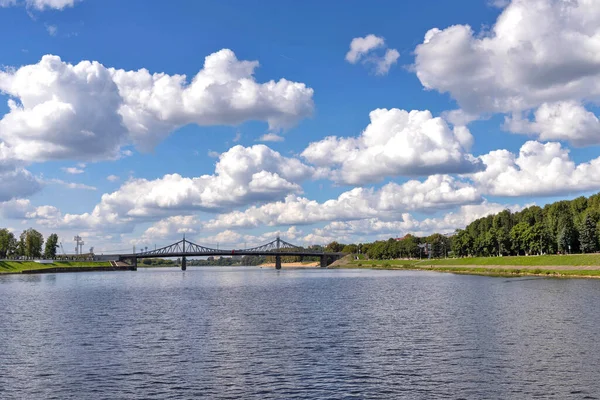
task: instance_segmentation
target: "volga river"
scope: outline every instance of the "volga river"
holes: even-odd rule
[[[185,272],[173,269],[141,269],[136,272],[118,272],[0,276],[0,399],[325,399],[359,398],[380,399],[600,399],[600,280],[482,277],[423,272],[354,270],[278,270],[249,267],[245,268],[190,268]]]

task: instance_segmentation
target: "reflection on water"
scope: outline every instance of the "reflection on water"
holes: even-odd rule
[[[600,398],[600,347],[596,335],[600,330],[600,280],[513,279],[402,271],[336,270],[280,270],[252,268],[190,268],[186,271],[151,269],[128,272],[0,276],[0,399],[182,398],[331,398],[420,399],[443,398]]]

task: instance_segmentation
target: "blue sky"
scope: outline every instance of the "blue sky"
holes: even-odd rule
[[[590,194],[600,190],[600,161],[596,162],[600,140],[597,101],[600,90],[600,64],[593,52],[600,32],[600,6],[590,2],[573,3],[559,0],[375,2],[183,1],[172,2],[75,0],[0,0],[0,35],[11,40],[1,41],[0,111],[0,224],[17,232],[32,225],[47,235],[57,231],[66,243],[76,233],[100,250],[167,243],[185,233],[198,243],[258,243],[277,234],[302,244],[370,240],[412,233],[449,232],[491,212]]]

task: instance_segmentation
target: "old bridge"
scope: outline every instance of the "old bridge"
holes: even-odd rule
[[[115,260],[127,262],[133,266],[137,267],[137,260],[147,258],[174,258],[176,257],[181,259],[181,269],[186,270],[188,257],[217,256],[273,256],[275,259],[275,265],[276,269],[281,269],[281,256],[318,257],[320,260],[320,267],[326,267],[330,263],[338,259],[344,255],[343,253],[337,253],[307,250],[282,240],[278,237],[274,240],[261,246],[244,249],[216,249],[202,246],[189,241],[184,238],[182,240],[167,246],[153,250],[133,253],[101,256],[95,258],[102,260]]]

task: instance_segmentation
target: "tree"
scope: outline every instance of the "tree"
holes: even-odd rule
[[[597,251],[598,247],[598,238],[596,232],[596,223],[595,223],[592,215],[588,213],[585,217],[580,226],[579,235],[579,239],[580,247],[581,251],[585,253],[589,253]]]
[[[58,238],[57,234],[53,233],[47,238],[44,253],[44,257],[48,259],[54,259],[56,256],[56,252],[58,245]]]
[[[467,231],[458,229],[456,233],[452,242],[451,248],[454,255],[460,257],[464,257],[470,254],[472,246],[473,241],[471,237]]]
[[[358,246],[355,244],[348,244],[350,245],[346,245],[342,250],[343,253],[354,254],[358,252]]]
[[[0,258],[5,258],[12,255],[16,252],[16,240],[13,233],[4,228],[0,230]]]
[[[21,255],[26,257],[31,258],[41,257],[42,253],[43,238],[42,234],[33,228],[30,228],[22,232],[18,244],[18,251]]]
[[[524,240],[525,246],[528,250],[529,254],[537,253],[541,255],[545,252],[549,253],[553,252],[551,246],[551,240],[550,235],[543,223],[539,222],[534,225],[529,227],[528,227],[524,233]]]
[[[527,246],[527,232],[529,225],[524,222],[520,222],[511,229],[510,233],[510,237],[512,244],[512,250],[516,255],[520,255],[528,251],[529,246]]]
[[[574,246],[574,243],[577,242],[577,233],[574,227],[571,219],[566,219],[562,225],[557,237],[558,248],[560,252],[566,253],[570,253],[577,250]]]
[[[344,245],[339,243],[335,241],[333,241],[326,246],[326,251],[331,252],[341,252],[344,247]]]

